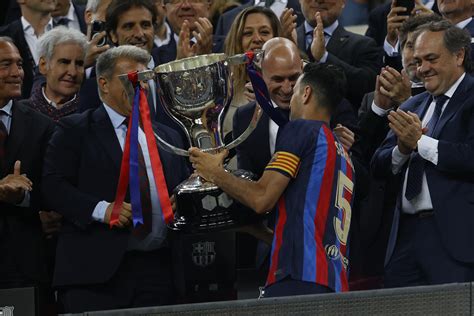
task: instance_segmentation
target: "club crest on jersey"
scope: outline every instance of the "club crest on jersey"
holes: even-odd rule
[[[326,245],[325,248],[326,254],[328,258],[332,260],[336,260],[340,258],[340,252],[336,245]]]
[[[204,241],[191,244],[193,248],[192,253],[192,258],[195,265],[202,267],[206,267],[214,263],[216,257],[215,246],[215,242]]]

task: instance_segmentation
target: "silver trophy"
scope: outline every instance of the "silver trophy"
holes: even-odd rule
[[[224,54],[208,54],[182,59],[158,66],[153,70],[138,72],[138,81],[146,81],[154,79],[158,82],[158,93],[166,113],[180,125],[185,132],[190,146],[197,147],[206,152],[216,153],[224,149],[232,149],[244,141],[256,127],[262,112],[261,108],[257,106],[247,129],[237,138],[228,144],[223,143],[224,137],[222,129],[223,122],[233,96],[233,91],[230,66],[242,64],[248,61],[245,54],[229,57]],[[175,219],[169,228],[194,232],[208,230],[226,229],[247,222],[253,213],[231,198],[214,184],[193,175],[176,187],[175,192],[177,207]],[[188,151],[174,146],[168,143],[155,134],[158,142],[162,148],[177,155],[188,156]],[[120,76],[130,99],[133,100],[134,90],[126,74]],[[250,180],[254,177],[250,172],[238,170],[233,172],[237,176]],[[254,62],[259,63],[263,57],[263,50],[255,53]]]

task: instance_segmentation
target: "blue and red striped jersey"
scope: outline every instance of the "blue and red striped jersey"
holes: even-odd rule
[[[275,153],[265,170],[278,172],[292,179],[278,202],[277,209],[277,220],[275,225],[270,266],[267,286],[289,276],[293,279],[316,283],[328,287],[336,292],[348,291],[348,237],[351,218],[354,176],[354,169],[349,156],[327,125],[322,121],[296,120],[288,123],[278,137]]]

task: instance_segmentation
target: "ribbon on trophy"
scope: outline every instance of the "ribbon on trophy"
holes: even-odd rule
[[[256,99],[258,103],[262,109],[279,127],[283,127],[288,121],[280,112],[276,110],[272,103],[268,89],[264,81],[260,72],[255,68],[254,63],[255,54],[251,51],[245,53],[247,58],[246,63],[246,67],[249,78],[253,87]]]
[[[172,210],[162,166],[151,123],[149,107],[144,89],[141,86],[138,80],[138,72],[128,73],[128,77],[135,89],[135,94],[132,109],[132,113],[128,125],[122,160],[121,165],[119,181],[114,206],[111,216],[110,223],[111,228],[118,223],[121,207],[124,201],[128,186],[130,189],[130,196],[132,207],[133,224],[135,228],[138,224],[144,225],[140,195],[139,162],[139,144],[138,140],[139,124],[139,116],[142,123],[147,145],[149,151],[152,171],[163,220],[167,225],[174,220],[174,215]]]

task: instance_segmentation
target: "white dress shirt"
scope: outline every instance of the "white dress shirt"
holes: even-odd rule
[[[407,182],[408,168],[406,169],[402,191],[402,209],[404,213],[413,214],[423,210],[433,209],[431,198],[425,173],[423,174],[421,191],[419,195],[411,200],[410,201],[405,198],[405,194]],[[429,163],[438,164],[438,140],[426,135],[422,135],[417,144],[419,155]],[[401,153],[397,145],[392,152],[392,170],[393,174],[399,173],[405,163],[409,160],[411,155],[406,155]],[[449,98],[442,107],[441,115],[439,119],[441,119],[445,109],[457,88],[466,75],[464,74],[443,94]],[[436,105],[434,99],[429,106],[422,120],[422,126],[426,127],[432,116]]]
[[[67,15],[62,17],[58,17],[54,18],[54,21],[57,22],[61,19],[63,18],[67,19],[68,22],[67,27],[70,28],[74,29],[80,32],[81,32],[81,30],[77,14],[72,3],[70,3],[70,6]]]
[[[37,46],[39,36],[35,35],[35,31],[30,23],[22,16],[21,21],[24,33],[24,36],[29,48],[35,63],[35,65],[38,65],[39,61],[39,57]],[[53,20],[51,19],[45,27],[44,32],[46,32],[52,29],[53,27]]]
[[[138,140],[141,147],[147,171],[147,175],[149,180],[150,197],[152,209],[152,232],[143,240],[138,240],[132,234],[129,241],[128,249],[147,251],[156,249],[162,246],[166,236],[167,229],[162,219],[162,215],[159,206],[160,204],[155,183],[148,149],[145,135],[141,128],[139,128]],[[126,118],[105,104],[103,104],[114,128],[115,133],[123,152],[127,130],[127,128],[123,123]],[[96,206],[93,212],[92,217],[95,221],[104,222],[106,210],[110,203],[106,201],[101,201]]]
[[[275,14],[279,19],[284,10],[287,6],[288,2],[287,0],[275,0],[273,4],[270,7],[270,8]],[[263,6],[265,5],[265,1],[257,0],[255,0],[254,3],[255,6]]]

